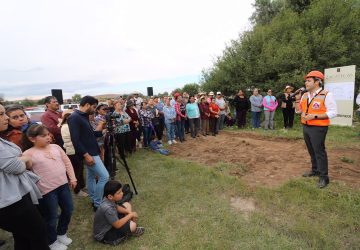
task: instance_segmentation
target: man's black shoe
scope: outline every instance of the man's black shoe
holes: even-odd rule
[[[312,171],[308,171],[310,172],[306,172],[301,176],[306,177],[310,177],[319,176],[319,173]]]
[[[327,177],[320,177],[319,179],[318,188],[325,188],[329,183],[329,178]]]
[[[0,239],[0,246],[4,245],[6,242],[5,241]]]

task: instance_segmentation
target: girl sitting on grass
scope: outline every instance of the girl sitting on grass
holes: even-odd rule
[[[73,168],[69,159],[63,150],[57,144],[50,144],[51,140],[50,134],[47,128],[41,125],[32,125],[27,131],[27,141],[32,147],[24,152],[23,155],[30,157],[32,161],[32,171],[40,177],[40,179],[37,185],[43,196],[39,201],[39,205],[40,211],[47,225],[48,237],[49,246],[51,250],[66,250],[68,245],[73,241],[66,235],[70,221],[73,209],[73,202],[69,186],[73,189],[77,184]],[[61,213],[58,220],[58,208],[61,207]],[[68,184],[68,176],[70,180]]]

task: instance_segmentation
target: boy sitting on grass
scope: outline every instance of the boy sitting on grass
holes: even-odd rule
[[[93,231],[94,233],[94,238],[98,241],[107,244],[116,245],[125,240],[129,236],[139,236],[143,234],[145,229],[142,227],[137,227],[136,222],[135,222],[138,217],[137,213],[132,211],[130,203],[126,202],[118,206],[116,202],[121,200],[123,196],[122,187],[121,183],[114,180],[110,180],[105,184],[104,189],[104,198],[102,202],[97,210],[95,214]]]

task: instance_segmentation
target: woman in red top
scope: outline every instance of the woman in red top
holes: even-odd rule
[[[205,95],[200,98],[201,103],[199,105],[200,112],[201,118],[202,128],[203,136],[205,136],[209,135],[209,120],[210,116],[209,105],[206,101]]]
[[[212,135],[215,136],[218,134],[217,126],[216,125],[219,118],[220,109],[218,105],[217,105],[215,101],[216,101],[215,98],[213,98],[209,106],[210,116],[210,120],[211,126],[210,126],[212,130]]]

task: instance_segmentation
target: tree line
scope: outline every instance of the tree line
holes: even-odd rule
[[[200,88],[205,91],[220,91],[227,95],[233,95],[240,89],[248,91],[255,87],[264,90],[271,87],[275,92],[281,92],[285,85],[289,84],[295,87],[303,86],[305,74],[311,70],[318,70],[322,71],[326,68],[354,65],[359,66],[360,58],[360,0],[256,0],[254,5],[255,11],[251,17],[252,29],[241,33],[238,38],[231,41],[209,69],[203,70]],[[356,79],[356,91],[359,87],[360,71],[357,66]]]

